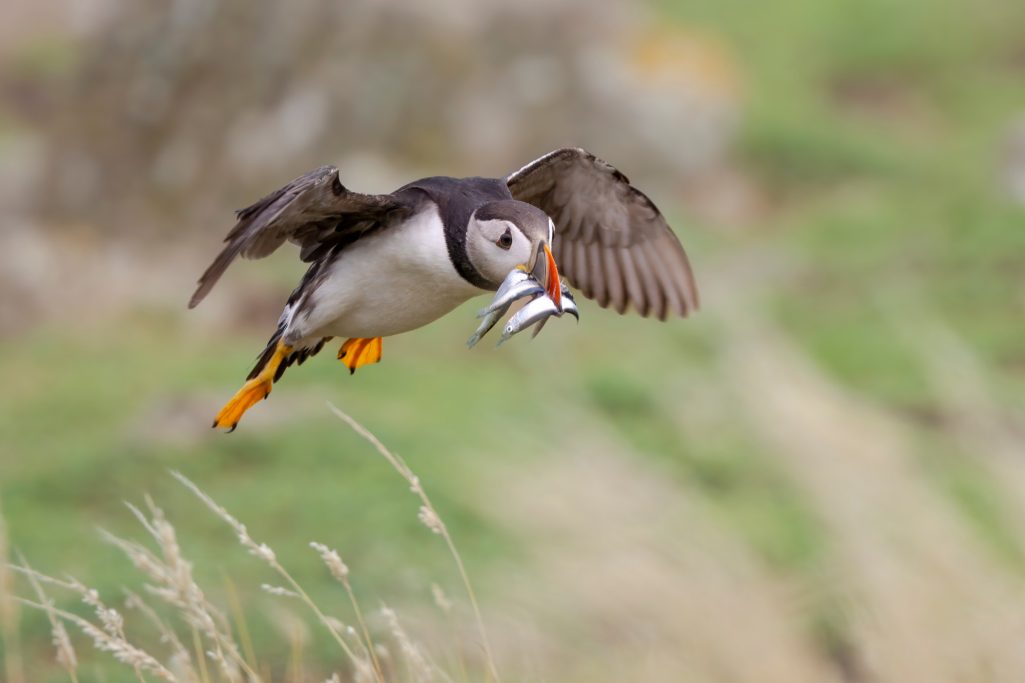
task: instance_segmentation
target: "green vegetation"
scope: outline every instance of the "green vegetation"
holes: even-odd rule
[[[734,54],[746,94],[735,164],[764,196],[765,209],[729,231],[694,218],[688,208],[659,197],[690,252],[706,297],[705,310],[690,321],[661,324],[619,318],[583,301],[581,322],[554,321],[533,343],[519,338],[500,349],[462,347],[474,324],[475,301],[430,328],[385,342],[383,363],[349,376],[330,349],[286,376],[230,437],[205,429],[211,417],[244,377],[264,338],[250,329],[200,338],[189,315],[143,309],[72,332],[57,324],[0,340],[1,495],[13,545],[49,574],[70,573],[109,596],[139,583],[127,561],[94,540],[96,526],[131,535],[134,523],[121,501],[153,494],[174,523],[203,583],[218,586],[226,574],[239,589],[263,649],[284,648],[260,618],[271,599],[255,589],[270,578],[266,568],[232,547],[230,535],[166,474],[179,469],[250,526],[320,600],[345,602],[307,543],[315,538],[339,549],[366,604],[428,601],[432,582],[457,586],[444,546],[420,525],[405,483],[325,407],[330,400],[367,425],[420,474],[485,594],[530,554],[526,538],[489,507],[497,471],[542,465],[565,451],[601,444],[674,483],[720,529],[779,581],[820,582],[834,538],[815,499],[742,408],[744,391],[730,362],[731,336],[747,330],[715,309],[719,302],[774,328],[843,392],[909,430],[915,455],[911,467],[1001,566],[1020,576],[1025,552],[998,469],[989,467],[986,439],[953,439],[960,423],[938,388],[936,370],[923,357],[931,329],[915,327],[923,319],[949,330],[971,356],[1001,421],[1020,423],[1025,403],[1025,208],[1003,193],[999,180],[1004,135],[1025,113],[1025,3],[951,1],[941,10],[933,0],[751,3],[659,0],[656,7],[670,21],[719,36]],[[806,625],[834,656],[850,637],[831,593],[813,597]],[[24,619],[25,641],[47,642],[45,619],[31,612]],[[315,660],[333,658],[331,641],[317,635]],[[734,263],[758,263],[753,275]]]

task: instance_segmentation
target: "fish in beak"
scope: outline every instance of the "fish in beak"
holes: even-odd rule
[[[528,327],[534,326],[533,338],[538,333],[550,317],[560,317],[567,312],[579,320],[579,312],[568,287],[561,282],[555,261],[547,242],[541,239],[535,249],[533,258],[512,270],[501,284],[490,304],[479,312],[477,317],[482,319],[480,324],[466,344],[472,348],[502,318],[515,302],[526,299],[527,303],[510,318],[503,330],[499,345]]]
[[[510,318],[504,328],[498,344],[499,346],[517,333],[534,324],[540,324],[553,315],[559,315],[560,313],[554,301],[544,296],[539,296],[526,304]]]
[[[530,271],[536,281],[544,286],[547,294],[560,312],[562,311],[561,293],[562,287],[556,263],[552,253],[546,241],[541,239],[534,255],[534,264]]]
[[[545,288],[538,283],[524,267],[517,267],[508,275],[497,291],[491,303],[485,308],[478,312],[477,317],[481,318],[494,312],[498,312],[499,317],[504,314],[515,301],[527,297],[546,293]]]

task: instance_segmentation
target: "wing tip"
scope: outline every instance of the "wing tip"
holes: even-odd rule
[[[189,310],[196,308],[205,298],[214,284],[201,279],[198,283],[197,288],[189,300],[187,306]]]

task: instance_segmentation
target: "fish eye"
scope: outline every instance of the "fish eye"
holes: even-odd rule
[[[506,250],[510,249],[513,240],[510,229],[508,227],[506,230],[500,237],[496,243],[499,247]]]

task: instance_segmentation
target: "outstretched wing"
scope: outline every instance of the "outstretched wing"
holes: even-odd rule
[[[189,308],[195,307],[207,294],[236,257],[258,259],[270,255],[287,240],[299,245],[301,260],[314,261],[332,249],[349,243],[370,232],[385,226],[398,215],[409,212],[411,207],[391,195],[367,195],[349,191],[340,183],[337,167],[323,166],[300,177],[248,207],[236,212],[237,222],[225,239],[226,246],[200,278],[197,289],[190,300]]]
[[[547,154],[508,176],[505,181],[514,197],[543,209],[555,223],[553,251],[560,270],[574,287],[603,307],[611,305],[620,313],[625,312],[628,304],[643,316],[654,314],[663,321],[670,312],[683,316],[698,308],[699,300],[693,274],[684,249],[653,202],[630,184],[628,178],[612,166],[580,148],[563,148]]]

